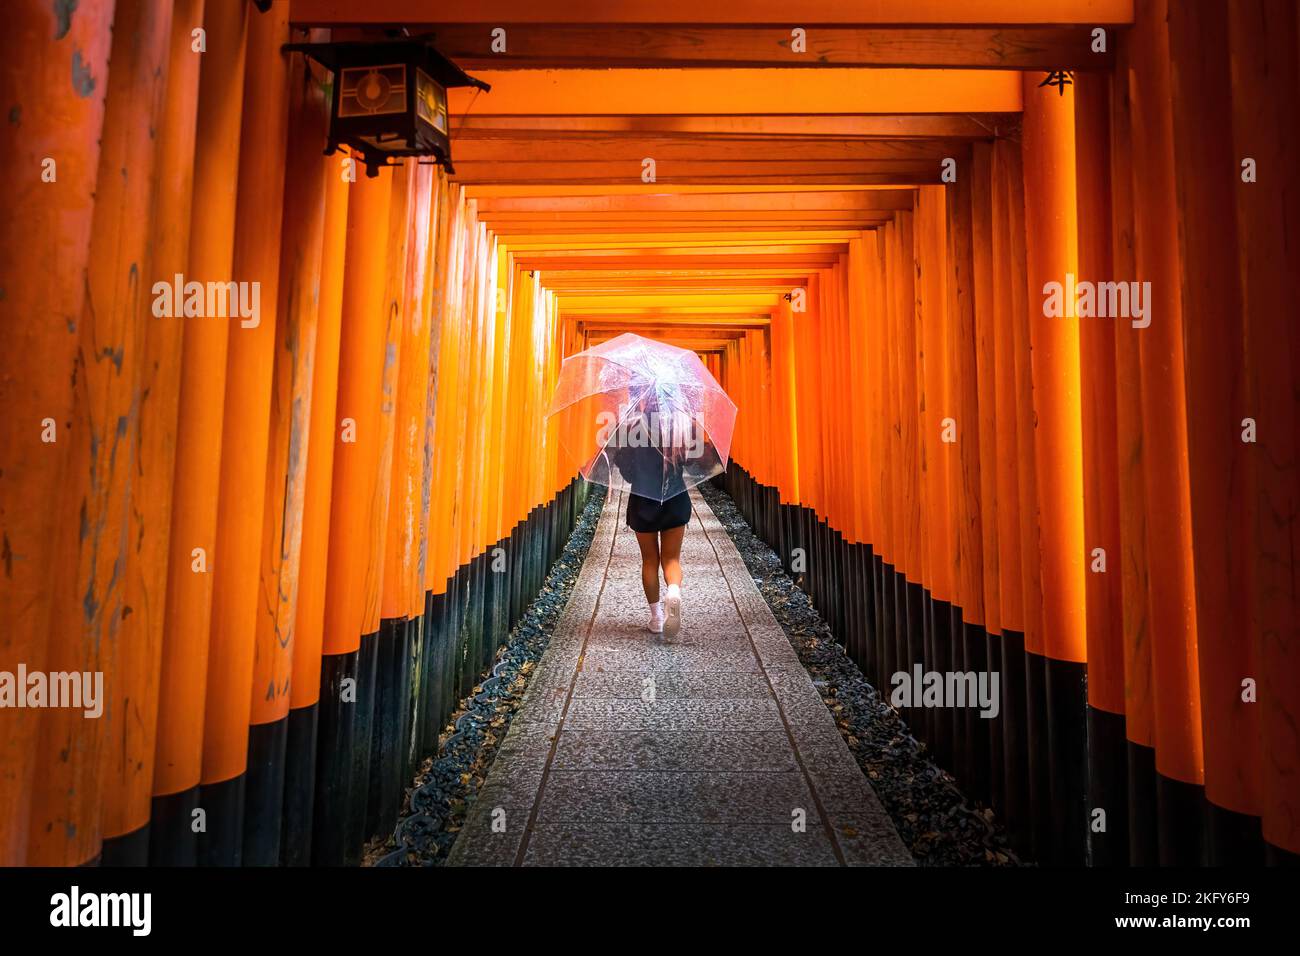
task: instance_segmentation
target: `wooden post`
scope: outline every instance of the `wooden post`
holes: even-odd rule
[[[369,738],[356,739],[357,711],[373,706],[373,699],[362,696],[359,685],[360,650],[372,607],[378,604],[381,568],[374,528],[384,515],[379,508],[379,466],[382,444],[380,396],[387,359],[387,330],[383,283],[388,244],[388,223],[392,193],[392,171],[382,169],[377,179],[359,178],[349,189],[337,401],[331,429],[335,448],[332,479],[319,710],[317,787],[313,820],[313,862],[317,865],[338,865],[358,856],[360,848],[351,844],[350,819],[364,811],[365,789],[354,787],[354,762],[369,753]]]
[[[196,859],[196,825],[207,825],[207,810],[196,815],[200,782],[213,579],[216,566],[216,533],[227,353],[231,321],[225,317],[189,316],[182,347],[164,637],[159,681],[158,740],[154,774],[150,858],[153,864],[192,865]],[[200,60],[188,266],[183,279],[199,283],[224,282],[231,278],[246,51],[247,4],[239,3],[205,3],[203,26],[207,47]]]
[[[1196,622],[1197,679],[1202,703],[1200,733],[1204,749],[1205,795],[1209,809],[1205,848],[1207,862],[1221,865],[1263,862],[1258,819],[1262,808],[1259,703],[1246,699],[1242,682],[1260,675],[1257,610],[1254,600],[1257,446],[1243,440],[1244,419],[1264,417],[1268,410],[1251,407],[1251,367],[1246,364],[1247,333],[1238,260],[1237,194],[1253,186],[1242,182],[1239,148],[1251,149],[1228,135],[1206,135],[1207,130],[1233,131],[1237,109],[1251,106],[1233,101],[1229,62],[1229,3],[1211,0],[1193,11],[1171,3],[1167,23],[1171,63],[1172,121],[1180,263],[1187,450]]]
[[[244,862],[249,865],[277,865],[281,860],[282,826],[286,813],[296,817],[311,791],[310,780],[297,771],[312,749],[303,742],[290,752],[290,711],[305,496],[310,456],[310,415],[313,399],[327,165],[332,172],[335,164],[322,157],[328,120],[326,93],[303,54],[289,54],[288,147],[285,154],[283,220],[278,270],[279,283],[270,389],[268,446],[261,539],[259,549],[260,581],[256,606],[249,721],[244,844]],[[299,826],[292,836],[297,845],[306,839],[307,831]],[[288,781],[291,760],[296,775]]]
[[[78,865],[99,856],[103,831],[103,746],[110,729],[122,735],[127,721],[117,679],[119,663],[126,662],[128,672],[148,673],[149,664],[133,660],[149,648],[121,643],[121,622],[132,611],[126,603],[125,573],[141,414],[140,368],[152,295],[146,286],[156,147],[152,129],[161,120],[171,12],[145,0],[130,0],[117,6],[91,238],[86,297],[76,324],[80,338],[70,422],[71,460],[58,496],[63,503],[57,547],[67,564],[50,578],[53,603],[46,661],[49,671],[103,673],[100,714],[92,717],[75,708],[52,708],[42,715],[33,796],[28,862],[34,865]]]
[[[1141,374],[1142,432],[1148,543],[1150,630],[1155,698],[1155,761],[1158,816],[1158,849],[1161,864],[1196,863],[1202,859],[1202,751],[1199,683],[1197,679],[1195,601],[1183,349],[1183,329],[1175,183],[1169,172],[1175,165],[1169,83],[1166,0],[1139,0],[1137,21],[1131,32],[1130,87],[1135,235],[1135,275],[1139,282],[1150,282],[1150,327],[1138,328]]]
[[[1115,334],[1117,325],[1127,318],[1097,315],[1080,321],[1080,335],[1083,441],[1083,467],[1087,616],[1087,657],[1090,861],[1096,866],[1127,862],[1127,757],[1124,734],[1124,658],[1119,487]],[[1110,177],[1110,80],[1104,73],[1075,74],[1075,130],[1079,240],[1079,281],[1099,284],[1119,281],[1112,264]]]
[[[253,317],[241,298],[241,313],[217,320],[230,324],[227,364],[211,626],[205,705],[201,802],[207,812],[207,831],[199,839],[200,861],[208,865],[236,865],[242,857],[246,765],[260,577],[272,383],[278,311],[279,259],[282,221],[287,130],[288,79],[287,60],[280,48],[288,39],[287,8],[274,4],[269,12],[249,16],[232,278],[251,294],[258,289],[260,314]]]
[[[1039,748],[1048,762],[1054,839],[1048,861],[1078,863],[1084,862],[1086,733],[1083,661],[1086,657],[1086,610],[1083,496],[1083,464],[1079,326],[1067,289],[1078,272],[1076,183],[1074,165],[1074,97],[1070,86],[1061,95],[1056,88],[1040,86],[1037,74],[1024,75],[1024,168],[1030,344],[1032,349],[1035,426],[1035,463],[1039,496],[1040,554],[1043,613],[1043,660],[1048,727],[1037,748],[1031,736],[1031,762]],[[1060,314],[1050,314],[1048,283],[1057,283]]]
[[[0,668],[14,674],[21,664],[34,671],[48,668],[47,643],[55,601],[54,576],[74,576],[74,555],[58,544],[59,510],[29,506],[63,485],[84,423],[72,421],[80,339],[78,324],[83,313],[106,96],[113,2],[98,0],[83,4],[64,24],[50,4],[21,3],[5,11],[5,27],[0,32],[0,89],[14,119],[0,126],[0,145],[12,171],[0,185],[0,201],[10,225],[0,232],[0,330],[0,408],[0,444],[6,459],[0,478],[0,540],[5,554],[26,556],[22,561],[6,560],[0,583]],[[0,742],[0,867],[26,864],[42,711],[25,708],[7,712]]]
[[[1006,186],[1012,329],[1011,343],[1015,375],[1015,409],[1018,456],[1016,467],[1020,537],[1023,633],[1023,668],[1008,667],[1009,681],[1018,681],[1020,686],[1008,688],[1013,712],[1021,710],[1024,719],[1004,733],[1004,746],[1014,757],[1009,762],[1008,799],[1013,788],[1023,796],[1023,810],[1015,818],[1028,820],[1026,836],[1021,845],[1037,859],[1045,859],[1050,851],[1049,776],[1042,745],[1047,723],[1045,683],[1043,678],[1044,626],[1038,487],[1035,447],[1037,442],[1030,326],[1034,309],[1042,309],[1027,277],[1027,236],[1022,145],[999,141]]]
[[[285,831],[281,857],[286,865],[306,865],[311,862],[317,771],[317,742],[324,726],[325,713],[337,718],[337,709],[321,705],[327,568],[331,542],[330,510],[335,455],[340,437],[337,410],[339,383],[341,320],[350,189],[348,157],[337,154],[327,159],[324,177],[325,203],[317,332],[312,387],[306,482],[304,496],[290,698],[286,822],[301,824],[306,833],[299,837],[292,825]],[[300,768],[306,779],[299,785],[295,775]]]
[[[387,225],[387,254],[383,275],[383,323],[385,331],[384,362],[380,388],[369,400],[379,402],[379,456],[377,464],[375,514],[368,550],[372,554],[378,577],[374,599],[365,609],[358,690],[362,706],[358,711],[357,737],[358,749],[366,753],[354,765],[354,796],[362,796],[354,808],[361,814],[350,822],[349,840],[351,852],[359,854],[363,841],[381,832],[381,788],[385,782],[384,723],[388,679],[397,656],[393,645],[405,642],[405,635],[396,633],[397,619],[384,617],[385,582],[396,574],[400,582],[401,567],[389,568],[387,557],[396,419],[399,397],[400,365],[405,319],[404,289],[413,201],[413,160],[408,160],[393,169],[391,202]]]
[[[1295,50],[1297,19],[1294,5],[1281,0],[1249,0],[1228,5],[1235,203],[1245,337],[1245,367],[1251,371],[1243,415],[1257,419],[1257,444],[1233,446],[1235,454],[1253,457],[1255,477],[1252,594],[1257,640],[1256,660],[1262,759],[1260,766],[1262,833],[1270,861],[1294,861],[1300,853],[1300,788],[1300,755],[1296,753],[1294,730],[1300,717],[1300,616],[1297,556],[1300,552],[1300,478],[1300,415],[1294,385],[1300,373],[1300,339],[1290,315],[1300,252],[1292,238],[1300,227],[1300,193],[1276,176],[1300,147],[1292,118],[1300,107]],[[1256,161],[1256,183],[1244,183],[1241,173],[1245,158]]]
[[[187,320],[181,307],[172,315],[148,316],[141,364],[138,486],[133,488],[129,540],[136,543],[128,552],[125,605],[133,610],[121,623],[121,645],[134,651],[119,663],[114,685],[123,705],[113,709],[108,739],[126,739],[128,746],[109,749],[105,773],[105,863],[136,866],[148,862],[149,827],[158,731],[159,669],[163,645],[183,335]],[[193,50],[192,30],[202,23],[203,0],[186,0],[176,5],[171,22],[165,99],[159,124],[154,181],[150,268],[143,280],[147,289],[159,282],[172,286],[176,274],[185,272],[190,233],[197,99],[201,55]]]
[[[1154,693],[1148,613],[1149,601],[1144,454],[1142,435],[1141,373],[1139,343],[1144,331],[1120,320],[1114,328],[1118,497],[1121,550],[1118,569],[1122,596],[1122,623],[1127,790],[1125,796],[1126,822],[1117,821],[1113,807],[1108,813],[1112,834],[1117,825],[1127,830],[1129,864],[1153,865],[1158,861],[1154,753]],[[1112,239],[1112,259],[1115,281],[1136,281],[1134,238],[1134,192],[1130,103],[1130,43],[1125,39],[1117,52],[1118,67],[1111,85],[1110,116]]]
[[[993,255],[994,251],[992,144],[975,144],[972,149],[970,188],[972,231],[971,243],[974,296],[974,336],[976,391],[974,399],[978,407],[980,549],[984,622],[981,648],[983,661],[968,661],[968,669],[978,662],[985,673],[999,675],[999,699],[1002,690],[1000,581],[998,508],[999,434],[1006,436],[996,415],[997,368],[996,363],[997,324],[1006,324],[1006,314],[994,309]],[[1001,808],[1004,771],[1002,753],[1001,699],[996,716],[979,716],[972,734],[982,732],[987,741],[987,801],[993,806]]]

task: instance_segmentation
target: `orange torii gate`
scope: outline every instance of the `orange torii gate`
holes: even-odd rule
[[[14,110],[4,144],[18,171],[6,184],[0,392],[4,407],[0,672],[103,673],[105,717],[98,724],[67,708],[0,711],[0,863],[358,863],[367,839],[391,832],[404,786],[540,586],[588,494],[560,464],[558,426],[543,417],[563,357],[629,329],[697,350],[740,407],[727,488],[883,695],[932,674],[998,674],[996,717],[900,694],[898,706],[944,767],[1004,819],[1026,855],[1051,863],[1261,862],[1300,855],[1295,726],[1300,704],[1295,378],[1300,358],[1284,305],[1295,263],[1296,192],[1272,189],[1294,152],[1296,9],[1280,0],[1178,4],[1170,0],[967,3],[820,0],[804,5],[809,61],[796,61],[786,3],[746,0],[717,13],[686,2],[569,5],[566,26],[535,2],[496,5],[511,34],[498,61],[479,4],[418,2],[305,0],[270,5],[194,0],[84,0],[64,25],[48,4],[19,2],[0,44],[0,70]],[[441,28],[448,52],[492,82],[491,94],[450,91],[456,174],[407,160],[368,179],[324,155],[327,75],[283,44],[309,29],[353,37],[379,22]],[[149,290],[174,278],[258,283],[259,321],[158,314]],[[1150,283],[1143,314],[1098,317],[1068,294],[1101,283]]]

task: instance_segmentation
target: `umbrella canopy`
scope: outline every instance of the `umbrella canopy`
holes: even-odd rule
[[[587,480],[662,502],[725,471],[737,409],[695,352],[627,333],[564,359],[549,414],[558,418],[561,446],[570,462]]]

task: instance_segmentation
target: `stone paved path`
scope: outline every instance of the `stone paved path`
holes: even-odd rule
[[[577,585],[448,861],[454,865],[912,865],[909,855],[726,533],[702,498],[693,494],[695,515],[684,540],[683,630],[673,641],[645,632],[646,607],[639,581],[639,557],[634,535],[624,524],[625,497],[611,492]]]

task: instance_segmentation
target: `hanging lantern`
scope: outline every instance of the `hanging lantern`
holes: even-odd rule
[[[452,172],[446,89],[454,87],[472,86],[487,92],[489,85],[467,75],[434,48],[426,37],[384,41],[358,41],[285,44],[283,50],[301,52],[331,70],[334,79],[326,156],[343,144],[364,161],[367,177],[377,176],[379,168],[402,156],[429,156]]]

